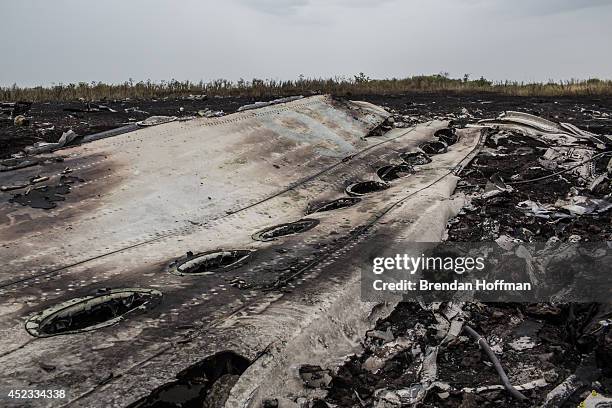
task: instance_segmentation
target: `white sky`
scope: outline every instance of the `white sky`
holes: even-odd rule
[[[0,0],[0,86],[15,84],[24,86],[85,81],[121,82],[131,78],[135,80],[198,80],[253,78],[295,79],[301,74],[310,77],[350,76],[362,71],[373,78],[398,77],[445,72],[457,77],[467,73],[496,80],[538,80],[598,77],[612,79],[612,0],[216,0]]]

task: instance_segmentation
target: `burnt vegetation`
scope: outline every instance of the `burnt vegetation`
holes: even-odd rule
[[[122,99],[129,98],[136,99],[171,98],[203,94],[222,97],[254,97],[258,98],[302,94],[326,93],[344,96],[355,94],[379,94],[384,95],[411,92],[483,92],[522,96],[606,95],[612,94],[612,81],[595,79],[540,83],[529,83],[512,81],[494,82],[484,78],[470,79],[467,74],[462,78],[452,78],[446,73],[387,79],[373,79],[361,73],[352,77],[316,78],[306,78],[302,76],[295,80],[285,80],[259,79],[232,81],[221,79],[205,82],[199,82],[172,80],[159,82],[130,80],[120,84],[107,84],[102,82],[59,84],[47,87],[20,87],[16,85],[0,88],[0,99],[9,101],[20,100],[39,102],[48,101],[73,101],[81,98],[85,100]]]

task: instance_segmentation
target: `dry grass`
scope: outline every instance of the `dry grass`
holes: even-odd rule
[[[188,81],[136,82],[131,81],[121,84],[83,83],[42,87],[22,88],[15,85],[11,87],[0,87],[0,101],[14,101],[21,100],[37,102],[51,101],[94,100],[148,99],[205,94],[211,96],[246,96],[254,98],[303,94],[326,93],[342,96],[352,94],[394,94],[415,92],[490,92],[521,96],[606,95],[612,95],[612,81],[595,79],[542,83],[524,83],[512,82],[494,83],[483,78],[471,81],[467,76],[462,79],[453,79],[444,74],[411,77],[402,79],[370,79],[362,73],[352,78],[338,77],[331,79],[313,79],[301,77],[293,81],[259,80],[231,82],[226,80],[196,83]]]

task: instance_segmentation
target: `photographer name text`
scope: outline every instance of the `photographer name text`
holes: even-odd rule
[[[449,282],[433,282],[423,279],[417,281],[407,280],[403,280],[392,282],[386,282],[383,280],[373,280],[373,289],[377,291],[405,292],[416,291],[427,291],[431,292],[436,291],[532,291],[532,284],[529,282],[507,282],[503,280],[488,281],[484,280],[477,280],[473,282],[461,282],[456,280]]]

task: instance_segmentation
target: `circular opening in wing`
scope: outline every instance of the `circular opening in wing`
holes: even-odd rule
[[[313,207],[312,209],[307,212],[310,214],[319,212],[323,212],[342,209],[346,208],[351,207],[361,202],[361,199],[356,197],[350,197],[348,198],[340,198],[329,202],[323,203]]]
[[[251,250],[238,249],[236,250],[218,250],[200,253],[194,255],[189,252],[186,256],[174,263],[171,272],[181,275],[204,275],[234,269],[246,263],[254,252]]]
[[[445,143],[449,146],[454,144],[458,141],[458,137],[454,128],[445,128],[443,129],[439,129],[439,130],[435,132],[434,136],[438,138],[441,141]]]
[[[408,165],[413,166],[424,165],[432,162],[432,159],[426,154],[422,152],[409,152],[400,154],[400,158]]]
[[[251,237],[255,240],[262,241],[271,241],[283,236],[301,233],[310,230],[319,224],[319,220],[313,219],[303,219],[303,220],[271,227],[258,232]]]
[[[413,169],[411,166],[404,164],[398,165],[390,165],[384,166],[377,170],[377,174],[382,181],[389,182],[407,176],[413,173]]]
[[[427,154],[431,154],[432,155],[444,153],[447,151],[447,144],[441,141],[431,141],[433,142],[428,142],[423,144],[420,146],[421,150]]]
[[[26,330],[35,337],[47,337],[64,334],[70,334],[88,331],[112,325],[124,319],[129,315],[138,311],[142,312],[158,305],[163,293],[152,289],[128,288],[124,289],[106,290],[96,295],[73,299],[40,312],[29,319],[26,324]]]
[[[390,187],[387,183],[383,182],[375,181],[366,181],[362,182],[359,182],[351,185],[346,188],[346,193],[351,196],[360,196],[385,190]]]
[[[175,408],[179,407],[186,408],[202,408],[206,407],[213,408],[224,406],[224,403],[232,388],[251,363],[247,358],[229,350],[223,350],[188,367],[177,374],[174,380],[159,387],[146,396],[130,404],[126,408]]]

